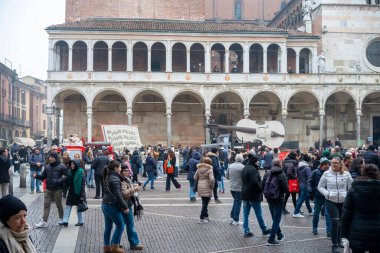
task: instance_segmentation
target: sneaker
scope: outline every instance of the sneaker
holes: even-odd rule
[[[283,234],[279,235],[281,236],[277,236],[278,241],[280,242],[284,241],[285,237],[285,235]]]
[[[196,197],[191,197],[190,200],[192,202],[196,202]]]
[[[83,226],[85,224],[83,222],[79,222],[74,225],[76,226]]]
[[[293,218],[304,218],[304,216],[300,213],[296,214],[293,214]]]
[[[332,245],[332,253],[340,253],[340,250],[338,245],[334,245],[333,247]]]
[[[231,224],[235,226],[238,226],[242,224],[242,222],[240,221],[233,221]]]
[[[211,221],[209,217],[205,217],[204,219],[206,222],[210,222]]]
[[[142,188],[145,192],[146,189],[144,184],[142,184]]]
[[[266,229],[268,230],[263,231],[262,235],[265,236],[269,236],[271,232],[271,229]]]
[[[144,246],[140,244],[132,246],[131,245],[130,250],[143,250],[144,248]]]
[[[39,223],[33,224],[36,226],[34,227],[41,228],[46,228],[47,226],[47,222],[46,222],[43,220],[42,219]]]
[[[204,219],[200,219],[198,222],[198,224],[204,224],[208,223],[208,220]]]
[[[252,237],[255,235],[251,232],[247,232],[249,233],[245,233],[244,236],[245,238]]]
[[[155,188],[153,187],[150,188],[151,190],[155,190]]]
[[[286,209],[284,209],[283,212],[283,214],[290,214],[290,212]]]
[[[34,191],[31,191],[30,194],[34,194]]]
[[[63,227],[68,227],[68,223],[66,222],[61,222],[63,221],[59,222],[58,221],[57,225]]]
[[[157,179],[162,179],[163,177],[162,176],[158,176]]]
[[[43,191],[39,190],[38,189],[37,193],[43,193]]]
[[[176,189],[179,191],[181,191],[182,186],[181,185]]]
[[[308,213],[309,216],[313,216],[314,215],[314,211]]]
[[[228,220],[231,225],[234,221],[233,218],[229,218],[229,220]]]
[[[278,241],[274,239],[275,240],[268,240],[267,245],[270,246],[278,246],[279,244],[279,242]]]
[[[217,199],[215,199],[215,203],[218,204],[224,203],[220,200],[218,199]]]
[[[312,231],[313,234],[316,235],[318,234],[318,232],[317,228],[313,228]]]

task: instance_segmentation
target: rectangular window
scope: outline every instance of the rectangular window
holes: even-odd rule
[[[43,120],[43,130],[46,130],[46,120]]]
[[[26,94],[25,90],[22,90],[21,93],[21,101],[22,105],[25,105],[26,103]]]
[[[22,120],[24,120],[25,122],[26,118],[26,111],[24,110],[22,110]]]
[[[46,104],[43,104],[42,109],[42,113],[46,113]]]

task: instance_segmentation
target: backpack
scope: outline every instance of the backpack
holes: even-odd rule
[[[286,171],[284,171],[288,179],[297,179],[297,166],[294,165],[294,163],[289,161],[284,164],[284,170]]]
[[[264,186],[263,193],[266,199],[273,200],[277,199],[280,197],[280,193],[277,176],[273,175],[269,175],[267,179]]]

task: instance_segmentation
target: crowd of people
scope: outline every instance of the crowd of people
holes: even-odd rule
[[[186,173],[189,184],[189,201],[194,202],[200,197],[202,205],[198,224],[207,224],[211,222],[208,211],[209,202],[213,199],[216,204],[222,203],[218,195],[225,193],[225,177],[230,183],[230,190],[233,200],[229,216],[231,225],[242,225],[243,237],[253,237],[249,224],[250,212],[252,208],[263,236],[269,236],[267,246],[279,245],[286,237],[280,225],[282,216],[290,214],[287,207],[288,200],[291,195],[294,209],[292,216],[296,219],[302,219],[307,215],[311,216],[312,234],[317,235],[320,217],[324,216],[327,237],[331,238],[333,253],[339,253],[344,246],[341,238],[347,238],[354,253],[369,252],[380,252],[380,175],[379,170],[380,158],[375,146],[371,145],[367,148],[351,149],[343,149],[339,146],[328,148],[310,148],[308,152],[290,151],[283,160],[279,160],[279,150],[266,147],[253,148],[249,150],[231,150],[227,147],[220,146],[205,150],[193,147],[176,147],[165,148],[161,145],[147,147],[130,151],[126,148],[120,153],[114,152],[111,147],[88,148],[81,154],[76,154],[72,159],[63,148],[54,145],[48,151],[35,148],[23,158],[30,163],[30,194],[44,192],[44,210],[42,220],[34,226],[41,228],[47,227],[51,203],[55,202],[58,210],[59,218],[58,226],[69,227],[69,219],[72,207],[82,205],[89,198],[102,199],[101,209],[104,217],[104,252],[122,253],[126,250],[119,244],[125,227],[131,250],[140,250],[144,248],[140,241],[134,225],[134,217],[141,217],[143,208],[139,199],[139,190],[146,190],[149,183],[151,190],[156,190],[154,183],[157,178],[166,178],[165,191],[170,192],[172,183],[178,191],[182,186],[176,179],[180,173]],[[12,152],[5,148],[0,148],[0,189],[3,197],[0,201],[0,205],[8,201],[19,202],[8,194],[9,172],[11,165]],[[10,244],[14,240],[4,241],[1,228],[12,230],[12,216],[23,216],[27,210],[20,204],[18,209],[4,214],[4,210],[0,208],[0,220],[5,227],[0,228],[0,247],[7,248],[9,252],[15,252]],[[261,202],[266,199],[272,220],[271,226],[265,223]],[[84,212],[77,211],[78,222],[74,226],[83,226],[85,222]],[[95,196],[87,196],[86,188],[95,188]],[[29,245],[30,253],[35,250],[31,242],[25,241]],[[29,231],[24,219],[22,227],[24,231]],[[67,205],[64,210],[62,203],[64,197]],[[44,190],[40,184],[43,180],[46,185]],[[115,228],[111,238],[113,224]],[[240,215],[242,207],[242,222]]]

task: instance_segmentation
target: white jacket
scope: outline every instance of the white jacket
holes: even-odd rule
[[[322,176],[319,182],[318,187],[319,192],[324,195],[326,199],[336,203],[343,203],[353,180],[349,172],[345,171],[342,175],[340,172],[334,172],[330,166],[329,170],[325,171]]]

